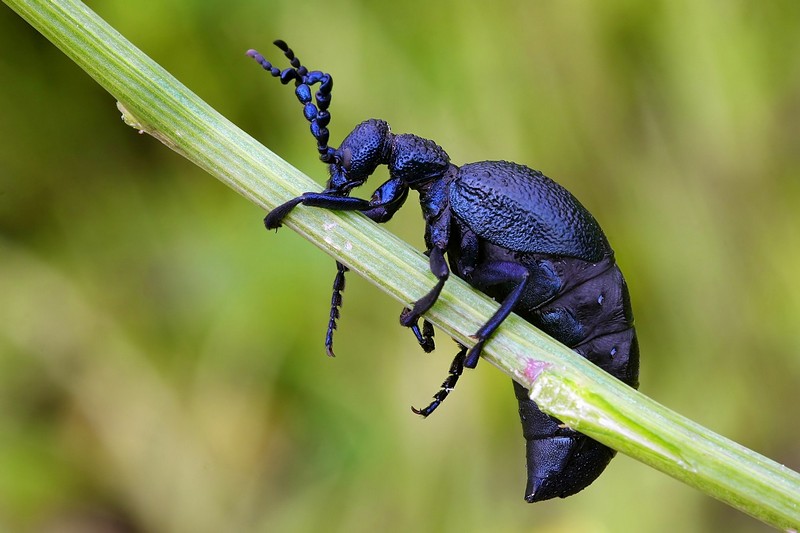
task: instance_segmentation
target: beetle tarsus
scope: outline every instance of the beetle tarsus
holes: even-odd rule
[[[425,408],[419,409],[412,407],[412,411],[419,415],[426,417],[433,413],[455,387],[459,378],[463,372],[465,355],[467,350],[466,347],[461,346],[461,348],[452,361],[448,376],[443,382],[439,391],[433,396],[434,400]]]
[[[346,266],[336,261],[337,273],[334,279],[331,301],[329,319],[325,342],[326,352],[329,357],[335,357],[333,349],[333,336],[334,332],[337,328],[337,320],[341,315],[339,310],[342,305],[342,293],[345,288],[345,273],[349,270]]]
[[[435,349],[434,332],[432,324],[426,320],[423,319],[423,326],[421,331],[417,321],[408,326],[412,331],[416,338],[419,344],[426,353],[430,353]],[[411,310],[406,308],[403,312],[411,313]]]
[[[283,219],[298,205],[303,202],[304,198],[303,196],[299,196],[280,205],[268,213],[264,220],[265,227],[269,230],[276,230],[282,226]]]

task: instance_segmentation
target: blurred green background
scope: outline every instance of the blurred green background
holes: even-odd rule
[[[523,442],[509,380],[488,365],[467,374],[443,408],[427,421],[416,418],[408,406],[425,404],[445,375],[455,348],[441,335],[436,353],[427,356],[397,323],[398,305],[354,274],[349,278],[334,360],[326,358],[322,347],[334,261],[287,229],[271,235],[260,225],[264,213],[152,139],[123,126],[112,98],[6,6],[0,19],[0,530],[60,532],[342,531],[733,532],[766,531],[768,527],[622,455],[591,488],[566,500],[525,505]],[[800,374],[800,3],[731,1],[465,2],[274,1],[92,1],[89,6],[199,95],[263,143],[322,183],[326,177],[295,96],[243,55],[252,46],[283,65],[271,40],[285,38],[306,64],[334,74],[332,145],[364,118],[383,117],[398,131],[435,139],[457,164],[486,159],[510,159],[543,171],[569,188],[593,212],[608,234],[631,289],[641,345],[641,391],[708,427],[795,469],[800,468],[800,421],[796,411]],[[421,218],[414,197],[389,228],[422,249]]]

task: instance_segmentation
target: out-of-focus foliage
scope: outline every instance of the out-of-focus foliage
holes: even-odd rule
[[[488,365],[467,373],[455,394],[428,421],[416,418],[407,407],[425,404],[445,374],[455,347],[440,336],[436,353],[426,356],[397,324],[398,306],[355,275],[349,279],[334,361],[325,357],[322,343],[334,262],[288,230],[268,235],[260,224],[263,213],[155,141],[124,126],[110,96],[6,7],[0,17],[0,531],[493,531],[586,532],[761,531],[767,527],[625,457],[618,457],[594,485],[574,498],[531,505],[523,503],[524,455],[511,385]],[[413,132],[440,142],[456,163],[507,158],[542,170],[572,190],[603,224],[629,282],[641,340],[643,392],[716,431],[794,468],[800,468],[800,423],[796,411],[800,364],[800,4],[793,2],[700,1],[496,2],[240,1],[110,1],[90,3],[104,18],[206,100],[281,155],[323,182],[325,174],[294,96],[243,55],[252,46],[283,64],[271,40],[285,38],[306,64],[334,74],[333,144],[366,117],[384,117],[397,132]],[[414,198],[389,227],[420,248],[422,225]]]

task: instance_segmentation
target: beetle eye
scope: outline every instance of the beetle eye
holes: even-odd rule
[[[349,147],[345,147],[342,151],[341,162],[341,166],[345,172],[350,170],[352,158],[352,151]]]

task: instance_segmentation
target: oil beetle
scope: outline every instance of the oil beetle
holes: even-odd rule
[[[387,222],[403,205],[411,188],[418,192],[425,224],[425,241],[431,270],[438,280],[432,290],[400,315],[401,324],[411,329],[425,352],[434,349],[433,326],[422,317],[436,301],[451,272],[501,303],[499,309],[473,336],[477,342],[470,348],[461,345],[443,385],[426,408],[413,410],[424,417],[430,415],[452,391],[464,368],[475,368],[483,346],[512,311],[632,387],[638,387],[639,352],[627,286],[607,240],[595,219],[568,191],[538,171],[507,161],[487,161],[456,166],[438,144],[411,134],[393,134],[385,120],[370,119],[356,126],[337,149],[328,146],[332,79],[329,74],[306,69],[285,42],[277,40],[275,44],[290,61],[291,67],[280,71],[254,49],[246,53],[285,85],[293,81],[322,161],[328,165],[330,176],[325,191],[304,193],[271,211],[264,220],[267,229],[277,229],[290,211],[300,204],[327,209],[360,211],[377,223]],[[594,482],[615,454],[614,450],[570,428],[540,410],[522,385],[514,384],[527,451],[527,485],[524,498],[529,502],[573,495]],[[333,355],[333,335],[342,299],[346,267],[338,261],[325,344],[329,355]],[[366,200],[349,196],[351,190],[363,185],[379,165],[387,165],[390,177]],[[319,88],[312,99],[311,87],[319,84]]]

